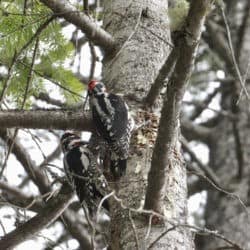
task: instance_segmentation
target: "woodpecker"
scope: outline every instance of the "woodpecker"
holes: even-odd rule
[[[82,205],[86,204],[90,215],[93,218],[97,210],[99,204],[101,200],[108,192],[108,185],[104,176],[98,167],[97,162],[94,156],[88,147],[88,143],[81,140],[80,137],[73,132],[67,131],[61,136],[61,144],[62,150],[64,154],[64,167],[66,175],[71,186],[75,190],[81,204]],[[109,205],[106,199],[102,205],[109,212]]]
[[[125,102],[120,96],[107,92],[105,87],[103,83],[95,80],[91,80],[88,85],[88,92],[90,99],[90,107],[92,111],[92,115],[94,124],[96,128],[98,135],[102,137],[107,144],[110,150],[110,169],[115,178],[119,178],[125,174],[126,170],[128,154],[129,154],[129,146],[130,142],[131,132],[133,128],[133,119],[129,116],[128,107]]]

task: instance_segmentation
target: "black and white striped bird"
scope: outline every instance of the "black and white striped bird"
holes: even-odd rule
[[[69,182],[74,190],[75,190],[81,204],[82,205],[86,204],[91,217],[95,216],[98,207],[101,200],[108,192],[108,185],[104,176],[101,172],[97,163],[97,160],[89,149],[87,143],[81,140],[79,136],[74,133],[70,131],[66,131],[61,138],[61,144],[64,155],[64,168]],[[106,199],[103,204],[103,206],[108,212],[109,208],[108,202]]]
[[[112,174],[117,178],[119,178],[125,174],[126,170],[127,163],[127,159],[129,154],[129,148],[131,133],[134,124],[133,119],[129,116],[128,107],[125,102],[120,96],[107,92],[105,87],[103,83],[93,80],[88,83],[88,93],[90,97],[90,107],[92,111],[93,121],[95,125],[97,132],[105,141],[108,145],[110,150],[110,169]]]

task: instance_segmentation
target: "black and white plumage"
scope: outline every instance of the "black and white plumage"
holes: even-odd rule
[[[101,200],[108,192],[108,186],[105,178],[98,167],[97,162],[94,156],[88,147],[88,144],[80,139],[80,137],[71,131],[67,131],[62,135],[61,140],[62,149],[64,154],[64,167],[68,180],[72,187],[76,192],[80,202],[83,206],[84,202],[87,206],[90,216],[93,217],[96,211]],[[109,206],[107,200],[104,200],[103,206],[108,212]]]
[[[120,177],[125,174],[126,170],[127,160],[129,152],[129,146],[130,142],[131,132],[133,128],[133,119],[129,115],[127,106],[124,100],[120,96],[107,92],[105,87],[103,83],[93,80],[88,83],[88,91],[90,98],[90,107],[92,111],[93,120],[97,131],[100,136],[105,140],[109,147],[110,151],[110,161],[111,159],[110,167],[112,174],[116,177]]]

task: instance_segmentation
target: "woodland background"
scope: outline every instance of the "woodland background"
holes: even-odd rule
[[[30,247],[37,249],[101,249],[109,245],[109,249],[117,250],[122,249],[250,249],[249,231],[250,183],[250,141],[249,137],[250,119],[249,109],[250,23],[250,2],[246,0],[239,1],[183,0],[126,1],[120,0],[73,1],[59,0],[25,0],[5,1],[0,2],[0,194],[0,249],[26,249]],[[137,125],[133,133],[127,175],[119,182],[120,193],[109,197],[111,204],[110,220],[102,216],[94,231],[89,226],[79,204],[67,184],[57,181],[64,176],[59,138],[63,130],[70,129],[87,132],[93,131],[93,124],[88,110],[83,110],[87,82],[93,78],[102,79],[110,91],[123,94]],[[188,220],[187,202],[194,202],[194,196],[202,197],[201,206]]]

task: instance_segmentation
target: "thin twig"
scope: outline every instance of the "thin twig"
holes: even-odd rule
[[[114,189],[113,191],[102,198],[98,206],[96,215],[96,219],[97,223],[99,220],[99,216],[101,208],[105,200],[109,198],[115,194],[115,193]]]
[[[97,57],[96,53],[95,48],[92,42],[91,41],[88,43],[89,45],[91,56],[91,63],[89,77],[89,82],[92,78],[93,79],[95,73],[96,63]]]
[[[250,67],[250,57],[248,60],[247,68],[243,78],[244,86],[247,80],[248,75]],[[243,89],[241,89],[239,97],[236,103],[238,105],[239,104],[239,100],[241,99],[243,93]]]
[[[56,244],[57,242],[54,241],[46,236],[45,236],[42,234],[38,233],[34,235],[37,237],[38,237],[42,238],[48,242],[47,244],[52,246]],[[62,250],[64,250],[64,247],[63,247],[58,244],[55,246],[58,247]],[[49,248],[52,249],[54,248]]]
[[[239,201],[240,204],[244,209],[247,215],[248,214],[249,214],[247,207],[238,195],[234,193],[227,191],[224,189],[218,186],[210,179],[206,176],[202,174],[195,171],[189,171],[189,173],[192,173],[203,178],[207,181],[216,189],[221,192],[234,198]]]
[[[37,37],[33,53],[32,60],[26,83],[26,86],[24,95],[23,100],[21,104],[21,111],[24,107],[25,103],[28,96],[28,92],[30,84],[32,77],[32,70],[34,66],[36,54],[37,52],[39,41],[38,37]],[[14,132],[13,139],[12,137],[12,142],[8,149],[8,151],[3,164],[2,167],[0,174],[0,178],[2,177],[5,167],[6,167],[9,156],[12,151],[15,141],[15,139],[18,133],[18,128],[16,128]],[[1,97],[3,97],[4,93],[4,91],[3,89]],[[13,64],[16,59],[16,56],[14,56],[14,59]],[[7,83],[6,85],[6,89],[8,87]],[[19,54],[19,56],[21,52],[20,50]],[[1,107],[1,103],[0,105]]]
[[[89,5],[88,0],[83,0],[83,6],[85,14],[88,15],[89,13]]]
[[[169,232],[175,230],[177,226],[173,226],[171,227],[158,236],[149,246],[147,249],[150,250],[148,249],[152,249],[153,246],[163,237]]]
[[[219,6],[222,14],[223,20],[225,24],[227,36],[230,50],[233,62],[234,68],[235,66],[236,73],[241,85],[242,89],[242,91],[243,89],[248,100],[250,100],[250,97],[245,85],[245,84],[242,78],[241,73],[239,69],[239,67],[236,60],[234,51],[232,42],[230,29],[228,23],[224,10],[222,6]]]
[[[41,14],[41,18],[38,19],[32,22],[28,22],[25,24],[19,26],[13,30],[6,34],[0,35],[0,39],[6,38],[7,37],[14,33],[15,33],[21,29],[21,28],[24,29],[28,27],[29,26],[31,26],[41,21],[41,20],[45,20],[43,19],[47,17],[53,17],[54,20],[55,16],[53,16],[55,15],[51,16],[51,14],[47,14],[43,16]]]
[[[3,86],[0,96],[0,109],[3,109],[1,108],[5,93],[10,83],[12,72],[13,72],[16,59],[16,52],[13,57],[10,65],[8,69],[8,73],[6,78],[3,84]]]
[[[92,232],[91,233],[91,241],[92,249],[95,250],[95,235],[96,231],[94,226],[90,219],[86,208],[83,203],[81,205],[84,211],[85,216],[89,226],[90,227]]]
[[[135,224],[133,219],[131,215],[131,210],[128,210],[128,213],[129,219],[131,223],[132,229],[134,233],[135,241],[136,245],[136,249],[138,250],[140,249],[139,246],[139,241],[137,232]]]
[[[145,238],[145,242],[147,245],[147,241],[149,237],[152,225],[152,223],[153,215],[150,215],[149,219],[148,228]]]
[[[183,103],[187,105],[191,105],[198,106],[197,109],[202,108],[201,112],[203,112],[205,109],[213,111],[215,113],[224,117],[226,117],[234,121],[235,120],[239,119],[238,118],[236,115],[229,111],[224,110],[222,109],[218,110],[210,107],[205,104],[203,100],[201,103],[200,103],[193,101],[183,101]],[[191,115],[190,120],[193,120],[197,118],[199,114],[195,114],[196,112],[195,110],[195,113]]]
[[[194,229],[196,234],[202,234],[211,235],[215,237],[223,240],[231,245],[237,250],[244,250],[238,244],[230,240],[223,235],[219,233],[216,231],[210,230],[206,228],[203,228],[187,224],[183,224],[179,223],[181,224],[176,224],[172,226],[172,227],[168,229],[159,236],[152,242],[148,249],[151,249],[155,243],[156,243],[169,232],[177,228],[178,227],[182,228],[187,228]]]
[[[151,107],[152,107],[160,93],[164,85],[165,81],[171,74],[178,58],[179,54],[179,48],[175,48],[171,50],[171,51],[163,65],[159,71],[158,74],[148,93],[144,100],[146,106]]]
[[[147,210],[139,208],[137,209],[132,208],[128,207],[124,204],[122,199],[113,194],[113,198],[118,202],[123,209],[131,211],[136,213],[150,215],[155,215],[169,223],[172,227],[168,229],[159,236],[150,244],[149,248],[152,248],[152,243],[154,244],[158,241],[165,235],[169,232],[179,227],[188,228],[194,229],[197,234],[206,234],[211,235],[217,238],[219,238],[223,240],[233,246],[238,250],[244,250],[238,244],[230,240],[223,235],[217,232],[206,228],[203,228],[184,223],[175,222],[158,213],[157,213],[152,210]]]
[[[46,157],[46,156],[41,147],[39,143],[41,143],[41,139],[35,135],[29,130],[27,130],[27,132],[31,137],[31,138],[34,142],[41,153],[45,161]]]
[[[183,136],[180,140],[185,151],[189,154],[193,161],[195,161],[198,165],[201,170],[207,175],[210,180],[218,186],[222,186],[220,185],[220,181],[219,179],[214,172],[210,167],[202,163],[198,157],[197,157],[195,153],[189,146],[187,141]]]
[[[1,220],[0,221],[0,225],[2,229],[4,235],[6,235],[6,233],[7,233],[3,224]]]
[[[55,85],[68,92],[71,93],[71,94],[81,98],[83,98],[83,96],[73,91],[57,82],[53,79],[43,74],[42,74],[36,70],[33,69],[32,71],[37,75],[49,81]],[[26,67],[30,67],[28,65],[23,62],[19,60],[18,62]]]

